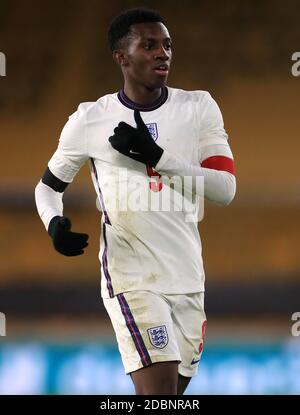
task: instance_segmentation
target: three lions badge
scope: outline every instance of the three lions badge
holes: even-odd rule
[[[169,339],[168,338],[167,330],[165,325],[161,326],[153,327],[147,330],[150,341],[153,346],[160,349],[164,348],[168,343]]]
[[[146,125],[150,134],[154,141],[156,141],[158,138],[158,134],[157,123],[147,123]]]

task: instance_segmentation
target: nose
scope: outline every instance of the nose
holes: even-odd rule
[[[162,60],[166,61],[170,59],[170,52],[169,52],[165,49],[163,45],[161,45],[161,46],[157,52],[155,56],[155,59],[164,59]]]

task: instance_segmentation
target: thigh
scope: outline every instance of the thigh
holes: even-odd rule
[[[198,366],[202,354],[205,330],[207,322],[204,307],[204,292],[200,293],[176,296],[177,298],[172,298],[173,304],[172,313],[174,328],[181,357],[181,362],[179,366],[179,374],[185,377],[192,377],[197,374]]]
[[[183,395],[187,387],[188,386],[191,379],[191,377],[185,377],[179,374],[178,375],[178,380],[177,391],[177,395]]]
[[[116,336],[121,357],[127,374],[152,365],[152,364],[160,362],[180,361],[180,355],[171,314],[170,304],[161,296],[155,293],[147,291],[133,291],[126,293],[120,294],[110,299],[104,299],[104,305],[110,317]]]
[[[138,395],[177,395],[178,387],[178,361],[168,361],[164,362],[155,363],[149,366],[131,373],[130,374],[134,384],[136,393]]]

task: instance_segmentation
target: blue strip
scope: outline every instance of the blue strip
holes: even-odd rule
[[[92,168],[93,166],[93,172],[95,176],[98,188],[100,199],[100,201],[105,220],[104,221],[102,231],[103,232],[104,248],[102,256],[102,263],[103,271],[107,281],[107,287],[109,294],[110,298],[114,297],[114,292],[113,290],[111,278],[108,269],[107,248],[106,228],[105,226],[106,224],[111,225],[107,212],[105,208],[104,201],[103,197],[98,178],[97,170],[93,159],[91,157]]]
[[[103,234],[104,246],[104,250],[102,256],[102,262],[104,274],[106,278],[107,282],[107,290],[108,288],[110,298],[114,297],[114,295],[111,278],[108,269],[107,251],[107,247],[106,230],[105,223],[103,223]]]
[[[112,225],[109,219],[108,214],[105,207],[102,191],[101,190],[99,181],[96,167],[93,159],[91,158],[92,165],[93,169],[93,172],[95,176],[99,193],[101,206],[105,219],[105,223]]]
[[[127,327],[130,333],[141,359],[143,366],[146,367],[152,364],[151,359],[140,332],[136,324],[133,316],[131,312],[128,304],[123,294],[118,294],[117,297],[124,317],[126,322]]]

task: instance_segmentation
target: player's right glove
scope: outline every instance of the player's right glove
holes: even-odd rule
[[[84,252],[84,248],[88,246],[87,241],[89,237],[87,234],[71,232],[71,222],[69,218],[62,216],[56,216],[51,219],[48,228],[48,233],[51,237],[53,242],[54,248],[60,253],[66,256],[73,256],[82,255]]]
[[[138,127],[135,128],[122,121],[118,125],[114,130],[114,136],[109,137],[109,141],[114,149],[126,156],[152,167],[155,167],[162,155],[164,150],[159,146],[154,141],[138,110],[134,110],[134,118]]]

